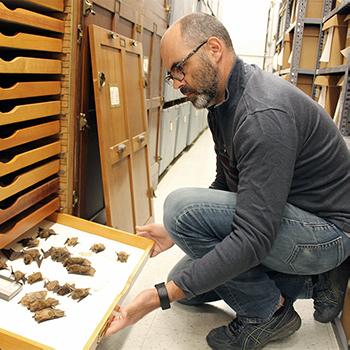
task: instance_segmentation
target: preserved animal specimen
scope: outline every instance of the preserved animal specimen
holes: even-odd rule
[[[90,250],[96,253],[98,253],[105,250],[105,246],[104,245],[100,243],[95,243],[97,244],[93,244],[90,248]]]
[[[73,300],[78,300],[78,302],[79,302],[87,296],[89,295],[90,288],[76,288],[71,292],[69,296],[72,297]]]
[[[73,274],[87,275],[92,276],[95,274],[96,270],[90,266],[78,265],[79,264],[74,264],[72,265],[68,265],[66,268],[68,272],[68,273]]]
[[[76,285],[72,284],[65,283],[64,285],[59,287],[57,291],[57,294],[63,296],[68,294],[74,290],[74,286]]]
[[[44,283],[44,287],[49,291],[56,292],[59,290],[60,286],[58,281],[56,280],[52,281],[48,281]]]
[[[118,259],[117,257],[117,261],[123,262],[127,262],[129,256],[130,255],[123,251],[119,251],[121,252],[116,252]]]
[[[20,242],[24,247],[28,248],[32,248],[36,247],[40,244],[40,240],[36,238],[32,238],[33,237],[29,238],[26,238],[21,240]]]
[[[52,235],[56,235],[57,233],[52,229],[47,228],[43,228],[39,227],[38,230],[38,235],[41,239],[42,238],[46,240]]]
[[[25,274],[23,272],[19,271],[13,271],[12,266],[11,268],[11,272],[12,270],[11,274],[14,278],[16,282],[20,282],[22,281],[23,285],[26,281]]]
[[[78,244],[78,237],[73,237],[71,238],[67,238],[67,241],[66,239],[65,244],[67,244],[69,246],[73,246],[73,247]]]
[[[41,265],[42,260],[41,257],[40,259],[41,255],[38,249],[31,249],[29,250],[24,250],[23,253],[23,259],[25,264],[28,265],[35,261],[37,262],[39,268]]]
[[[8,269],[8,267],[6,261],[7,260],[1,259],[0,260],[0,270],[7,269]]]
[[[22,256],[22,251],[16,251],[12,249],[3,249],[1,250],[8,260],[9,259],[11,261],[15,260]]]
[[[39,323],[49,320],[55,319],[58,318],[63,317],[65,314],[63,310],[48,308],[41,310],[35,312],[34,319]]]
[[[25,294],[22,298],[19,303],[27,307],[32,303],[35,301],[41,300],[45,299],[47,295],[47,291],[43,290],[41,291],[33,292]]]
[[[36,272],[34,273],[29,276],[28,277],[28,283],[31,284],[35,283],[39,281],[42,281],[43,279],[41,272]]]
[[[66,247],[52,247],[46,252],[44,252],[44,258],[46,258],[51,255],[51,259],[54,261],[58,262],[62,262],[69,258],[71,254],[67,249]]]
[[[66,259],[63,264],[65,267],[71,265],[76,265],[74,264],[86,266],[91,266],[91,262],[88,259],[80,257],[70,257]]]
[[[37,300],[32,303],[31,303],[26,307],[32,312],[34,312],[48,308],[52,308],[58,305],[59,303],[59,301],[53,298],[46,298],[48,299]]]

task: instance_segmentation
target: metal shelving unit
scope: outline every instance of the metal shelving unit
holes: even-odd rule
[[[344,82],[340,94],[340,111],[339,109],[340,117],[340,121],[339,128],[341,132],[344,136],[350,136],[350,78],[349,73],[350,63],[346,64],[340,65],[336,67],[326,68],[319,68],[320,60],[321,55],[324,42],[324,34],[321,30],[320,37],[320,41],[318,57],[318,65],[316,71],[316,75],[321,75],[344,74]],[[350,0],[346,0],[339,6],[333,9],[332,8],[332,0],[324,0],[324,14],[322,24],[324,23],[334,16],[340,14],[345,15],[350,13]],[[313,97],[315,94],[315,85],[313,88]]]

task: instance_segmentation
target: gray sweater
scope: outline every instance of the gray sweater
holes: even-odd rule
[[[217,176],[211,187],[226,191],[237,192],[237,205],[232,225],[232,232],[211,251],[175,277],[174,281],[184,292],[188,298],[213,289],[226,281],[259,264],[269,252],[276,236],[284,208],[287,202],[332,222],[350,236],[350,155],[342,137],[329,115],[315,102],[300,90],[288,82],[263,71],[256,66],[248,65],[238,59],[230,74],[226,90],[226,98],[223,103],[209,109],[208,120],[215,144],[215,149],[217,156]]]

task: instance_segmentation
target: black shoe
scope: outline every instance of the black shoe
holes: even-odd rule
[[[299,329],[301,325],[301,319],[294,309],[291,302],[286,302],[285,306],[283,306],[278,310],[276,312],[270,320],[263,323],[257,324],[246,323],[239,319],[239,317],[230,322],[228,326],[224,326],[211,330],[207,336],[207,343],[212,349],[219,350],[253,350],[261,349],[268,343],[272,341],[282,339],[289,336]]]
[[[319,275],[318,280],[314,288],[313,294],[314,304],[314,319],[322,323],[326,323],[334,320],[342,310],[347,286],[350,275],[350,258],[349,258],[335,269]]]

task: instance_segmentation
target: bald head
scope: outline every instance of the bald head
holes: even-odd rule
[[[170,40],[181,40],[188,47],[194,47],[205,41],[210,37],[216,37],[222,40],[228,49],[233,50],[232,42],[226,29],[220,21],[215,17],[207,14],[196,12],[197,13],[192,13],[181,18],[172,25],[165,33],[162,39],[162,42]]]

